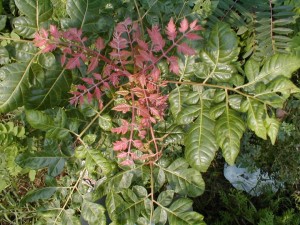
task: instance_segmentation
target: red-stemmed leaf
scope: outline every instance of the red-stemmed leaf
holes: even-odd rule
[[[121,134],[123,134],[123,135],[127,133],[129,128],[129,124],[126,120],[122,120],[122,125],[119,127],[113,128],[110,130],[114,133]]]
[[[133,140],[133,146],[137,148],[138,149],[144,148],[143,147],[144,145],[142,141],[140,140]]]
[[[168,61],[170,65],[169,67],[170,71],[176,74],[179,74],[179,70],[178,59],[176,56],[172,56],[168,58]]]
[[[182,34],[183,33],[187,31],[189,27],[188,20],[185,18],[181,21],[179,30]]]
[[[157,25],[153,26],[151,30],[149,29],[147,29],[149,35],[151,39],[153,45],[153,49],[151,49],[155,52],[158,52],[162,50],[164,48],[165,44],[165,43],[164,39],[163,39],[159,29]]]
[[[116,151],[123,151],[127,149],[128,145],[128,139],[126,138],[121,138],[121,141],[117,141],[114,143],[113,144],[113,150]]]
[[[90,59],[90,63],[88,67],[87,73],[91,73],[98,65],[98,57],[93,57]]]
[[[124,104],[120,104],[112,108],[113,110],[118,111],[125,113],[130,111],[131,110],[131,106],[127,104],[123,103]]]
[[[175,37],[176,39],[177,33],[175,23],[174,24],[173,18],[171,18],[167,26],[166,33],[168,37],[168,39],[174,41]]]
[[[100,51],[104,49],[105,48],[105,44],[103,39],[100,37],[98,38],[97,39],[95,45],[98,50]]]
[[[81,79],[87,83],[87,84],[92,85],[94,84],[94,82],[93,78],[90,78],[86,77]]]
[[[186,55],[194,55],[196,54],[195,50],[189,47],[188,44],[184,42],[177,46],[179,52],[180,52]]]
[[[191,40],[198,40],[202,39],[201,36],[198,35],[194,33],[188,33],[184,36],[187,38]]]

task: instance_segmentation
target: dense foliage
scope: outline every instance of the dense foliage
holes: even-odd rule
[[[276,158],[272,168],[268,167],[272,153],[267,154],[262,150],[276,146],[283,146],[290,142],[286,135],[289,129],[298,129],[288,120],[281,126],[287,110],[297,103],[299,94],[298,82],[291,76],[300,68],[299,45],[299,4],[297,0],[231,1],[212,1],[208,0],[168,1],[136,0],[132,1],[74,0],[10,0],[0,2],[0,65],[0,139],[1,171],[0,190],[3,196],[0,205],[4,223],[64,224],[79,224],[83,220],[93,224],[205,224],[205,209],[194,204],[195,200],[213,185],[209,173],[220,161],[233,165],[236,161],[242,147],[243,152],[237,161],[271,173],[280,170],[276,177],[281,181],[295,187],[300,184],[297,169],[298,157],[288,166],[296,171],[291,178],[283,169],[284,157],[294,157],[293,145]],[[248,197],[238,192],[227,193],[221,190],[219,194],[225,209],[215,224],[234,223],[237,216],[249,218],[250,223],[271,224],[265,221],[283,221],[285,216],[270,214],[270,208],[237,212],[231,212],[231,201],[246,209],[251,202]],[[298,223],[295,211],[286,210],[294,224]],[[263,139],[268,141],[257,143],[250,138],[257,140]],[[237,213],[235,218],[229,213]],[[295,191],[295,200],[299,198]]]

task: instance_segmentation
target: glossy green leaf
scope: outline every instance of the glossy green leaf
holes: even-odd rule
[[[282,108],[284,103],[288,98],[291,94],[299,93],[300,89],[294,85],[292,81],[282,76],[280,76],[268,83],[267,87],[262,89],[261,91],[257,90],[257,87],[256,89],[256,93],[255,97],[256,97],[262,100],[266,103],[274,107],[278,108]]]
[[[46,52],[48,53],[44,53],[40,55],[39,55],[38,59],[38,63],[44,68],[50,70],[52,69],[50,68],[56,67],[57,69],[56,63],[56,59],[54,54],[50,52]]]
[[[267,130],[267,134],[270,138],[272,144],[274,145],[276,141],[280,125],[280,124],[279,120],[274,117],[267,117],[265,120],[265,126]]]
[[[68,210],[63,210],[62,217],[62,224],[67,225],[79,225],[81,224],[79,219],[75,214],[75,210],[73,209],[66,209]]]
[[[196,212],[192,211],[191,212],[192,208],[193,201],[190,199],[184,198],[180,198],[173,203],[167,211],[168,213],[168,218],[169,224],[184,225],[188,224],[195,225],[204,225],[207,224],[203,221],[204,217],[200,214]]]
[[[4,29],[6,25],[7,17],[6,15],[0,15],[0,31]]]
[[[245,130],[245,126],[243,121],[240,117],[236,112],[232,110],[227,108],[222,116],[217,119],[215,127],[216,140],[218,144],[221,148],[223,153],[223,156],[228,164],[233,165],[238,154],[240,150],[240,141]]]
[[[120,195],[116,193],[112,190],[107,194],[106,200],[105,202],[107,211],[109,216],[113,221],[117,221],[118,219],[118,211],[121,209],[125,202],[124,201]]]
[[[34,110],[26,110],[26,119],[29,124],[34,128],[39,129],[43,131],[46,131],[46,137],[51,138],[60,139],[64,139],[69,134],[69,130],[54,124],[54,120],[48,115],[40,111]]]
[[[25,105],[27,109],[37,109],[41,110],[57,106],[65,99],[67,99],[69,95],[68,92],[70,89],[72,82],[72,77],[70,71],[63,69],[58,65],[56,65],[46,71],[44,79],[43,86],[39,84],[35,85],[36,86],[31,87],[25,100]]]
[[[112,171],[113,167],[113,163],[105,158],[99,150],[98,150],[91,149],[86,152],[86,163],[85,165],[90,174],[91,173],[95,172],[95,167],[97,167],[101,170],[98,172],[105,175],[108,174]]]
[[[198,116],[201,109],[199,108],[202,106],[198,105],[191,105],[184,107],[178,114],[176,120],[177,124],[183,125],[192,123],[194,119]]]
[[[35,21],[33,21],[27,17],[25,17],[21,16],[21,17],[14,18],[13,21],[14,32],[15,32],[19,35],[25,38],[30,38],[30,39],[34,37],[35,32],[37,31],[37,27]]]
[[[166,177],[164,172],[163,169],[162,169],[158,167],[157,166],[154,170],[153,174],[154,180],[155,184],[154,182],[154,187],[157,192],[163,185],[164,185],[166,181]]]
[[[106,225],[105,209],[102,205],[84,200],[82,204],[81,210],[81,214],[86,221],[88,221],[89,225]]]
[[[178,64],[179,68],[179,76],[182,78],[187,78],[193,74],[194,72],[195,56],[185,56],[184,55],[183,60],[179,60]]]
[[[37,48],[32,44],[34,43],[18,43],[14,46],[16,46],[16,54],[15,56],[17,61],[22,62],[28,62],[35,56],[37,52]]]
[[[158,225],[162,225],[166,224],[168,218],[167,213],[167,211],[160,207],[157,207],[154,211],[153,216],[153,220],[154,224]]]
[[[235,66],[230,63],[236,61],[239,53],[238,42],[236,34],[230,27],[227,23],[216,23],[212,29],[210,34],[208,38],[207,37],[207,42],[204,49],[200,54],[201,59],[209,68],[209,74],[200,75],[202,71],[198,71],[199,75],[196,76],[205,77],[206,81],[211,78],[216,81],[225,82],[230,80],[232,76],[236,71]]]
[[[138,198],[143,198],[147,197],[148,193],[146,188],[142,186],[135,185],[134,187],[133,185],[133,190],[135,194],[136,194]]]
[[[52,196],[53,196],[57,189],[56,187],[44,187],[46,188],[42,188],[35,190],[29,191],[21,200],[21,204],[23,204],[29,202],[34,202],[41,199],[48,199]]]
[[[185,147],[185,158],[189,163],[192,167],[199,171],[204,172],[207,170],[215,156],[215,154],[218,149],[215,138],[214,131],[215,122],[211,119],[208,111],[202,107],[198,118],[191,126],[185,136],[185,141],[184,139]]]
[[[180,194],[183,195],[187,195],[191,197],[195,197],[200,195],[204,192],[205,186],[204,182],[200,173],[200,172],[192,168],[187,168],[190,166],[189,165],[186,160],[182,158],[178,158],[167,168],[162,168],[164,171],[166,175],[168,181],[170,185],[175,192]]]
[[[27,17],[33,21],[35,21],[36,24],[39,24],[41,22],[46,21],[51,18],[53,11],[51,0],[15,0],[16,5],[21,12]]]
[[[98,121],[99,125],[102,129],[106,131],[110,131],[112,127],[112,121],[111,117],[107,114],[105,115],[99,115],[99,117]]]
[[[10,59],[9,57],[9,53],[5,47],[0,46],[0,65],[3,65],[9,63]]]
[[[292,55],[280,54],[276,54],[269,58],[264,64],[262,68],[259,73],[258,75],[257,73],[257,69],[253,67],[253,66],[246,71],[247,77],[250,81],[244,86],[250,86],[260,81],[267,83],[272,80],[281,75],[290,78],[293,72],[300,68],[300,57],[299,57]]]
[[[190,90],[189,89],[188,87],[180,86],[181,87],[176,87],[170,94],[169,96],[170,108],[172,114],[174,118],[176,118],[178,114],[183,108],[182,106],[183,104],[184,99],[186,99],[189,95]]]
[[[0,113],[5,113],[13,110],[18,107],[23,105],[23,100],[24,96],[28,91],[29,84],[28,80],[28,76],[30,67],[30,64],[22,63],[14,63],[0,68]]]
[[[36,169],[34,170],[41,169],[47,167],[49,171],[49,173],[48,174],[54,177],[60,174],[62,171],[64,167],[65,163],[65,159],[66,157],[60,154],[55,154],[57,153],[46,151],[41,152],[29,153],[26,152],[19,155],[16,159],[16,163],[22,167],[27,168]]]
[[[262,103],[252,100],[248,99],[249,109],[248,107],[247,121],[248,127],[253,131],[254,131],[257,136],[262,138],[263,139],[267,139],[267,130],[264,124],[264,119],[266,116],[266,114],[264,106]]]
[[[245,65],[245,73],[248,80],[250,82],[254,81],[258,75],[260,70],[260,63],[252,59],[251,59],[247,61]]]
[[[174,194],[175,192],[172,190],[168,190],[161,192],[158,197],[157,200],[157,202],[163,206],[167,206],[170,205],[173,200]]]
[[[181,144],[183,143],[184,135],[184,131],[181,126],[173,125],[169,127],[166,132],[168,133],[168,135],[164,140],[165,143],[168,144]]]
[[[62,27],[67,28],[71,28],[75,27],[80,28],[84,31],[88,31],[89,32],[98,30],[100,25],[100,24],[97,23],[101,16],[99,13],[102,7],[106,7],[104,6],[106,5],[102,4],[100,0],[67,0],[66,9],[67,13],[70,17],[70,19],[64,19],[61,21]]]

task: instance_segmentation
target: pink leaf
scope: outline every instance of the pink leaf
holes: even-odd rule
[[[54,25],[50,25],[50,34],[55,38],[59,38],[59,33],[57,27]]]
[[[163,39],[161,34],[160,33],[160,28],[159,30],[158,26],[154,26],[151,30],[149,29],[147,29],[149,35],[152,41],[153,46],[153,50],[154,52],[158,52],[158,51],[162,50],[165,45],[165,41]]]
[[[105,47],[104,41],[100,36],[96,41],[95,45],[98,50],[100,51],[104,49]]]
[[[93,95],[89,92],[87,92],[87,97],[88,103],[91,103],[93,98]]]
[[[144,50],[148,50],[148,45],[145,41],[141,40],[138,39],[137,42],[140,48],[142,48]]]
[[[88,78],[86,77],[81,79],[87,83],[87,84],[92,85],[94,84],[94,82],[93,78]]]
[[[138,149],[139,149],[143,148],[144,145],[142,141],[140,140],[133,140],[133,144],[135,148],[136,147]]]
[[[146,85],[146,76],[143,74],[142,73],[139,77],[140,85],[141,83],[142,87],[145,87]]]
[[[170,62],[170,71],[176,74],[179,74],[179,70],[178,59],[176,56],[170,56],[172,57],[168,58],[169,64]]]
[[[157,82],[159,80],[160,74],[160,70],[156,67],[154,67],[154,68],[151,73],[152,74],[150,74],[154,82]]]
[[[111,130],[113,133],[122,134],[124,135],[125,134],[128,132],[129,124],[126,120],[122,120],[122,125],[120,127],[112,128]]]
[[[97,80],[102,80],[102,76],[101,75],[97,73],[93,73],[94,78]]]
[[[94,91],[94,96],[98,99],[102,98],[101,97],[101,92],[99,88],[97,86]]]
[[[128,154],[127,152],[122,152],[118,154],[117,157],[118,158],[126,158]]]
[[[127,166],[135,165],[133,164],[135,163],[131,160],[129,159],[128,159],[124,160],[124,161],[120,163],[120,165]]]
[[[130,112],[131,106],[130,105],[123,103],[124,104],[120,104],[112,108],[112,109],[116,111],[120,111],[124,113],[128,112],[129,110]]]
[[[193,33],[188,33],[184,36],[187,36],[185,37],[191,40],[197,40],[201,39],[201,36],[198,35]]]
[[[117,141],[114,143],[113,144],[113,150],[116,151],[123,151],[127,149],[128,145],[128,140],[125,138],[121,138],[121,141]]]
[[[90,63],[88,67],[87,73],[89,73],[95,69],[98,65],[98,57],[94,57],[90,59]]]
[[[174,23],[173,18],[171,18],[167,26],[167,30],[166,32],[168,36],[168,39],[174,41],[175,37],[176,39],[177,34],[176,27]]]
[[[189,27],[188,20],[185,18],[181,21],[179,31],[183,33],[186,32]]]
[[[199,21],[195,20],[190,24],[190,29],[196,31],[204,29],[199,25],[197,25],[197,22]]]
[[[183,43],[179,45],[178,46],[178,51],[181,52],[186,55],[192,55],[196,54],[195,50],[189,47],[187,43]]]

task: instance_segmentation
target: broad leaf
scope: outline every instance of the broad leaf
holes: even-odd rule
[[[210,118],[209,111],[202,107],[198,118],[192,125],[185,136],[185,141],[184,139],[185,147],[185,158],[189,163],[192,167],[201,172],[205,172],[208,168],[210,166],[211,162],[214,158],[216,152],[218,148],[215,138],[214,132],[215,122]]]
[[[233,165],[238,154],[240,150],[240,141],[244,131],[245,131],[245,126],[243,121],[240,117],[236,112],[232,110],[227,108],[222,116],[217,119],[215,128],[216,140],[218,144],[221,148],[225,159],[228,164]]]
[[[41,110],[54,107],[59,105],[62,101],[68,97],[68,92],[71,86],[72,80],[71,72],[67,70],[63,69],[57,65],[52,68],[47,70],[45,74],[43,85],[38,84],[32,87],[31,87],[25,100],[25,105],[27,109],[37,109]]]
[[[201,106],[199,105],[189,105],[185,107],[178,113],[176,120],[177,124],[183,125],[192,123],[195,118],[199,115],[199,113]]]
[[[99,150],[87,149],[86,154],[86,163],[85,165],[87,169],[90,173],[96,172],[95,167],[99,168],[100,169],[99,173],[106,175],[110,173],[113,169],[114,168],[114,164],[110,161],[105,158]]]
[[[175,192],[180,194],[183,195],[187,195],[191,197],[195,197],[200,195],[204,192],[205,186],[204,182],[200,173],[200,172],[192,168],[188,168],[189,164],[182,158],[178,158],[167,168],[163,168],[161,167],[164,171],[166,175],[168,181],[170,185]]]
[[[178,114],[183,108],[182,106],[183,104],[184,99],[188,97],[189,95],[190,90],[188,87],[180,86],[181,87],[176,87],[170,94],[169,96],[170,108],[172,114],[174,118],[176,118]]]
[[[192,207],[193,201],[190,199],[184,198],[180,198],[173,203],[167,211],[168,213],[168,218],[169,224],[184,225],[190,224],[191,225],[204,225],[207,224],[203,221],[204,217],[200,214],[196,212],[192,211]]]
[[[112,127],[112,121],[111,117],[107,114],[105,115],[99,115],[99,117],[98,121],[99,125],[102,129],[106,131],[110,131]]]
[[[248,106],[247,123],[249,128],[253,131],[254,131],[257,136],[262,138],[263,139],[267,139],[267,130],[264,124],[264,119],[266,116],[266,114],[265,109],[263,104],[257,101],[256,101],[248,99],[247,98]]]
[[[267,130],[267,134],[270,138],[271,140],[271,142],[274,146],[277,137],[280,125],[280,124],[279,120],[274,117],[267,117],[265,120],[265,126]]]
[[[50,138],[59,139],[64,139],[69,134],[69,130],[65,128],[55,124],[54,120],[48,115],[40,111],[34,110],[26,110],[26,118],[29,124],[34,128],[39,129],[46,132],[46,137]]]
[[[158,197],[157,199],[157,203],[158,201],[162,206],[166,206],[170,205],[173,200],[174,195],[174,191],[172,190],[167,190],[162,192],[161,192]]]
[[[236,71],[235,67],[232,62],[236,61],[237,57],[239,53],[238,42],[236,34],[230,27],[228,24],[222,23],[216,23],[212,29],[207,42],[204,49],[200,54],[202,61],[206,64],[204,68],[196,72],[196,76],[207,80],[211,78],[216,81],[225,82],[229,81],[232,77],[232,76]]]
[[[154,210],[153,217],[153,222],[157,225],[162,225],[166,224],[168,218],[167,213],[167,211],[160,207],[158,207]]]
[[[267,84],[270,81],[281,75],[290,78],[293,72],[300,68],[300,57],[299,57],[292,55],[280,54],[276,54],[269,58],[264,64],[260,72],[257,75],[257,67],[255,67],[259,64],[252,62],[252,61],[246,64],[246,74],[249,81],[250,82],[245,85],[244,85],[240,87],[247,86],[252,87],[254,84],[261,81]]]
[[[81,209],[81,213],[83,217],[87,222],[88,220],[89,225],[106,225],[106,218],[104,212],[105,212],[105,208],[102,205],[84,200]]]
[[[82,29],[83,31],[87,31],[90,32],[99,30],[100,15],[99,12],[102,8],[103,7],[104,8],[105,6],[101,0],[67,0],[66,9],[67,12],[70,17],[70,19],[64,19],[61,21],[62,27],[67,28],[72,28],[76,27]]]
[[[55,152],[44,151],[42,152],[38,152],[32,153],[26,152],[19,155],[16,159],[16,163],[22,167],[25,167],[37,170],[37,169],[41,169],[47,167],[49,167],[49,175],[53,176],[54,177],[60,174],[64,168],[65,160],[66,157],[60,154],[55,153]]]
[[[25,38],[33,38],[35,33],[37,30],[36,23],[27,17],[25,17],[21,16],[21,17],[14,18],[13,21],[14,28],[14,32],[21,36]]]
[[[33,21],[35,21],[35,24],[38,24],[42,22],[46,21],[51,18],[53,11],[51,0],[15,0],[16,5],[21,12],[27,17]]]
[[[28,77],[30,66],[30,62],[29,64],[23,63],[14,63],[3,67],[0,70],[0,113],[5,113],[13,110],[18,107],[23,105],[23,97],[28,91],[29,84]]]
[[[29,202],[34,202],[41,199],[47,199],[51,197],[56,192],[57,188],[55,187],[46,187],[44,188],[39,189],[31,191],[30,191],[22,198],[21,203],[22,204]]]

